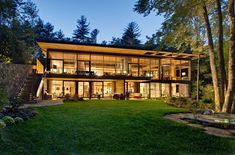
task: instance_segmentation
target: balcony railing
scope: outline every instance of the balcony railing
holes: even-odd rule
[[[51,69],[49,73],[54,74],[65,74],[72,75],[85,76],[89,76],[106,77],[121,77],[137,77],[150,78],[156,80],[186,80],[186,81],[190,80],[190,77],[187,76],[183,77],[175,77],[171,75],[167,75],[161,76],[159,79],[158,75],[154,75],[149,71],[143,71],[138,74],[138,73],[131,71],[133,72],[128,73],[127,71],[119,70],[112,70],[94,69],[93,71],[83,70],[77,70],[73,68],[58,68],[56,69]]]

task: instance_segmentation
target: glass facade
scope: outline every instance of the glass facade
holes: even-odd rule
[[[125,95],[129,94],[130,97],[143,98],[155,98],[173,96],[189,97],[190,96],[189,92],[190,84],[182,84],[186,82],[180,83],[180,80],[185,81],[191,81],[191,60],[180,60],[171,58],[145,57],[118,55],[89,53],[81,52],[68,52],[48,51],[47,68],[49,74],[78,75],[75,79],[69,78],[62,80],[53,79],[47,80],[46,88],[48,93],[51,94],[53,99],[60,98],[66,96],[75,96],[87,98],[111,98],[115,95],[120,94]]]
[[[191,68],[189,60],[178,60],[162,58],[137,57],[127,56],[120,56],[100,54],[77,53],[61,52],[49,52],[48,56],[48,72],[55,74],[66,74],[81,75],[104,76],[119,76],[142,77],[148,77],[155,80],[191,80]]]

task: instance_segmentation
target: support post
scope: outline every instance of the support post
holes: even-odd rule
[[[200,53],[198,58],[197,65],[197,101],[199,101],[199,86],[200,72]]]

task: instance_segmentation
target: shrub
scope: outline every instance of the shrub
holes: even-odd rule
[[[10,116],[5,116],[1,119],[8,125],[16,123],[15,122],[15,120]]]
[[[5,122],[2,120],[0,120],[0,129],[7,127],[6,126]]]
[[[20,117],[15,117],[14,119],[16,123],[22,123],[24,120]]]
[[[180,97],[168,97],[166,100],[167,104],[177,107],[181,107],[179,108],[183,107],[186,107],[189,102],[190,102],[188,98]]]

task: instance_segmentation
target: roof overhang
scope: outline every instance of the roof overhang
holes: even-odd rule
[[[158,57],[169,58],[173,58],[178,59],[176,58],[187,59],[196,59],[203,56],[201,55],[203,54],[194,54],[182,53],[171,51],[165,51],[149,50],[133,48],[127,48],[110,46],[96,45],[88,45],[71,42],[67,43],[67,42],[39,41],[37,41],[37,43],[45,55],[46,55],[47,51],[51,50],[66,51],[86,52],[98,53],[117,54],[125,55],[142,56]]]

